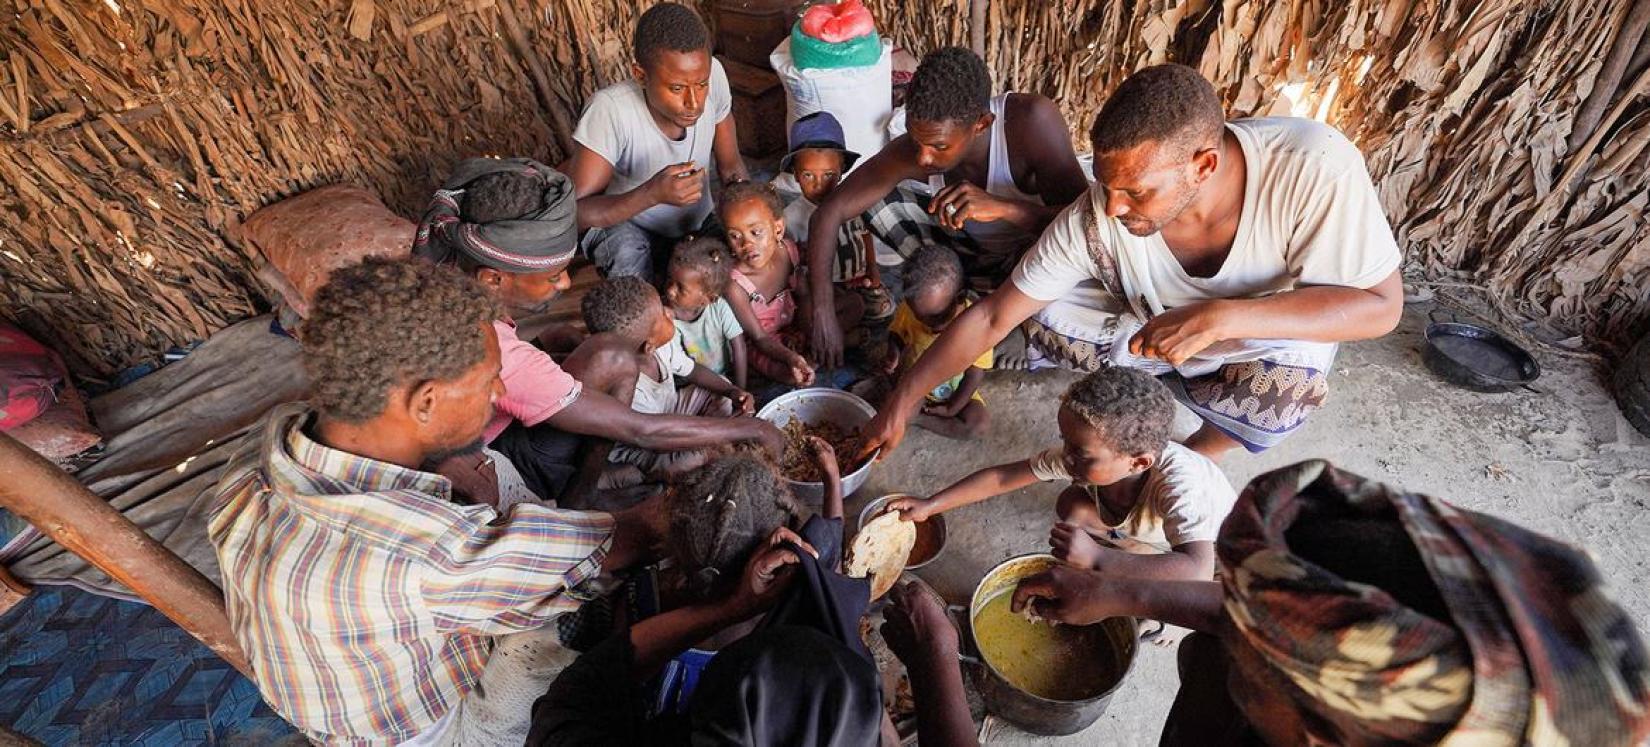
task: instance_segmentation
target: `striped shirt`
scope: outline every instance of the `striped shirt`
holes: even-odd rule
[[[254,669],[260,692],[281,715],[317,741],[340,744],[381,744],[408,740],[437,723],[475,685],[491,651],[491,636],[537,628],[579,604],[571,589],[598,575],[610,545],[612,518],[609,514],[551,510],[535,504],[520,504],[503,517],[490,507],[452,504],[447,478],[327,448],[304,434],[312,415],[301,403],[276,409],[257,448],[244,450],[229,466],[207,529],[219,560],[230,622]]]

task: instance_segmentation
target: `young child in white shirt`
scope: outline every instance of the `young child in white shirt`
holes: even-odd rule
[[[1062,443],[1027,459],[980,470],[926,499],[904,498],[890,505],[914,522],[1042,481],[1071,481],[1057,501],[1058,522],[1051,531],[1050,542],[1057,556],[1074,565],[1133,577],[1172,580],[1208,580],[1215,570],[1214,540],[1237,495],[1214,461],[1169,440],[1176,406],[1168,388],[1149,375],[1132,369],[1107,366],[1074,383],[1063,396],[1057,417]]]
[[[683,346],[673,315],[665,308],[656,289],[638,277],[609,278],[587,294],[580,305],[590,336],[568,359],[564,368],[586,385],[606,392],[642,413],[705,416],[749,415],[753,411],[754,397],[725,378],[696,363]],[[601,488],[624,487],[646,477],[665,479],[702,465],[708,455],[701,451],[655,453],[632,445],[616,443],[608,455],[611,463],[633,465],[633,470],[614,470],[597,485]],[[679,376],[690,385],[678,390],[676,380]]]

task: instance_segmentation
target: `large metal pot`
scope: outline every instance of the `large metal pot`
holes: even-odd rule
[[[790,392],[773,399],[757,413],[757,417],[782,428],[793,418],[809,424],[829,423],[848,429],[860,429],[875,416],[875,409],[863,399],[850,393],[826,388],[809,388]],[[807,482],[787,480],[797,498],[816,508],[823,501],[823,484],[819,482]],[[859,468],[842,476],[843,498],[853,495],[867,479],[876,456],[874,456]],[[838,454],[839,459],[848,460],[852,455]]]
[[[984,575],[972,595],[963,637],[971,650],[963,655],[964,660],[978,664],[983,673],[977,684],[987,711],[1033,734],[1056,736],[1074,734],[1092,725],[1105,711],[1113,694],[1132,668],[1138,645],[1138,625],[1134,618],[1121,617],[1108,619],[1096,624],[1104,629],[1106,639],[1110,644],[1109,654],[1116,657],[1114,671],[1118,672],[1117,679],[1098,695],[1079,701],[1052,700],[1025,691],[1012,684],[983,656],[971,623],[982,607],[999,594],[1011,593],[1020,580],[1051,568],[1060,561],[1045,552],[1016,556],[1000,563]]]

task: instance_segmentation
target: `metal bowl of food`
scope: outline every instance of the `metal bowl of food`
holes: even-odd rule
[[[923,522],[916,523],[916,541],[905,565],[905,570],[915,570],[929,565],[941,555],[946,544],[947,536],[945,521],[943,515],[935,515]],[[876,516],[884,512],[889,503],[900,498],[917,497],[906,494],[897,493],[883,496],[868,502],[861,512],[858,519],[858,527],[863,528],[866,523]]]
[[[1046,570],[1060,562],[1050,554],[1035,553],[1009,558],[987,572],[977,586],[967,608],[953,608],[968,614],[964,635],[964,658],[983,665],[986,674],[976,681],[987,711],[1035,735],[1069,735],[1084,730],[1104,714],[1111,698],[1131,670],[1137,653],[1139,632],[1135,618],[1114,616],[1091,625],[1061,625],[1033,619],[1011,610],[1011,596],[1021,580]]]
[[[857,460],[859,430],[875,416],[875,409],[863,399],[850,393],[828,388],[813,388],[793,391],[775,398],[758,412],[756,416],[779,427],[786,434],[786,449],[781,461],[781,468],[795,495],[816,508],[823,501],[823,485],[805,441],[807,435],[821,436],[835,448],[841,471],[844,497],[850,496],[864,484],[879,452],[871,454],[862,463]]]

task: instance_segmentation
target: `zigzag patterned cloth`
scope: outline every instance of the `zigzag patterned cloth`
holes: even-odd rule
[[[1213,373],[1191,378],[1173,374],[1161,377],[1177,398],[1207,422],[1240,442],[1248,451],[1257,452],[1273,447],[1305,422],[1309,415],[1322,405],[1328,393],[1328,372],[1264,360],[1224,365]]]
[[[1293,344],[1287,341],[1257,341],[1236,351],[1243,357],[1261,357],[1222,364],[1207,372],[1187,375],[1160,361],[1142,359],[1127,353],[1127,340],[1142,326],[1140,321],[1117,305],[1109,291],[1097,284],[1086,283],[1026,321],[1021,329],[1026,333],[1028,361],[1033,369],[1056,367],[1087,373],[1109,364],[1137,368],[1159,376],[1181,402],[1207,422],[1241,443],[1249,452],[1260,452],[1279,444],[1325,402],[1328,392],[1328,374],[1333,363],[1334,346],[1315,343]]]
[[[1281,339],[1239,339],[1218,341],[1177,367],[1129,354],[1128,341],[1152,318],[1166,310],[1139,258],[1116,253],[1116,221],[1100,222],[1104,214],[1093,193],[1076,204],[1094,274],[1022,324],[1027,341],[1027,360],[1032,369],[1056,367],[1089,373],[1107,364],[1135,368],[1159,376],[1182,402],[1205,421],[1236,440],[1253,453],[1276,446],[1323,404],[1328,390],[1328,377],[1337,349],[1335,344]]]

